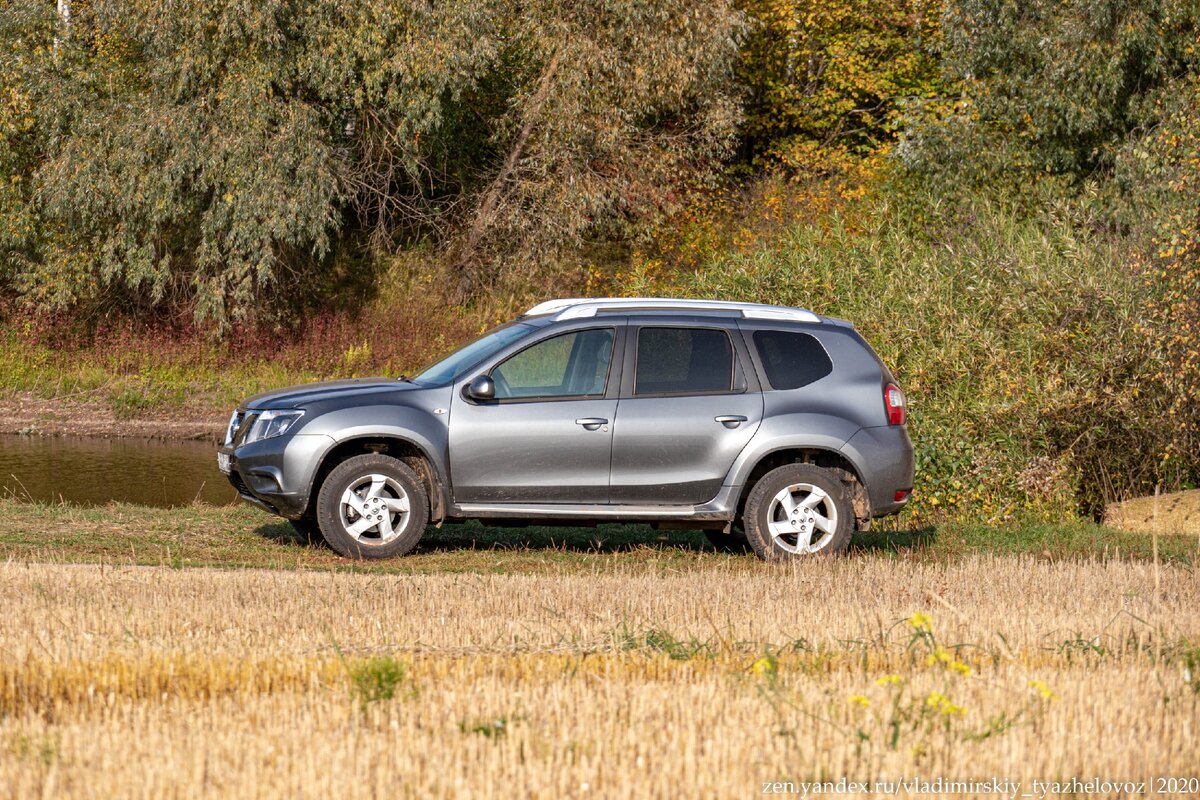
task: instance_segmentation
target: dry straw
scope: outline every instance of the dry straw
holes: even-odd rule
[[[641,573],[543,576],[392,575],[3,564],[5,612],[0,618],[0,785],[13,797],[607,797],[753,797],[765,781],[847,776],[858,780],[919,774],[950,777],[1187,774],[1200,762],[1200,622],[1193,610],[1200,588],[1195,569],[1175,565],[1048,561],[977,556],[941,565],[872,557],[820,562],[755,574],[716,568],[706,575]]]

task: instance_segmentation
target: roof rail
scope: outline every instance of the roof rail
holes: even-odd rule
[[[545,301],[529,309],[525,316],[555,315],[555,320],[561,320],[591,317],[604,310],[652,310],[657,309],[686,311],[691,310],[736,312],[745,318],[786,320],[808,322],[821,322],[821,317],[806,309],[762,304],[674,298],[570,298]]]

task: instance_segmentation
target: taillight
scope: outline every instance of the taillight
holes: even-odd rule
[[[904,425],[906,421],[906,402],[904,394],[898,386],[893,383],[888,383],[884,389],[884,401],[889,425]]]

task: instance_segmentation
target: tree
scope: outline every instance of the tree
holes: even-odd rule
[[[943,22],[945,77],[962,91],[937,109],[940,114],[913,123],[901,152],[908,164],[933,174],[956,174],[986,181],[1006,173],[1020,181],[1028,173],[1065,175],[1076,179],[1112,173],[1122,149],[1157,123],[1156,97],[1168,84],[1196,67],[1197,7],[1191,0],[956,0],[948,5]]]
[[[818,4],[790,0],[743,0],[743,6],[755,24],[753,35],[746,42],[738,75],[748,91],[743,138],[746,157],[805,174],[828,174],[845,168],[855,159],[868,155],[894,139],[906,109],[939,91],[940,0],[905,0],[883,3],[866,0],[832,0]]]
[[[337,254],[368,240],[379,253],[424,236],[442,245],[459,298],[468,297],[514,264],[552,257],[597,235],[626,235],[677,201],[679,187],[705,176],[731,143],[738,115],[731,76],[742,18],[728,4],[687,0],[659,2],[470,0],[444,4],[382,0],[90,0],[71,4],[71,31],[54,46],[62,27],[53,7],[38,0],[13,0],[0,11],[0,44],[22,108],[33,111],[20,156],[28,181],[3,210],[6,229],[22,218],[37,221],[31,234],[0,242],[21,296],[42,306],[120,305],[142,314],[185,309],[221,327],[239,319],[284,313],[329,278]]]
[[[620,238],[679,207],[686,186],[711,176],[731,147],[739,116],[733,73],[742,26],[740,15],[728,4],[675,0],[625,3],[547,1],[517,5],[514,20],[534,19],[514,41],[524,73],[503,115],[497,118],[490,137],[497,157],[474,192],[466,232],[456,249],[461,294],[468,294],[484,275],[484,265],[515,254],[525,263],[548,259],[565,243],[575,245],[590,237]]]

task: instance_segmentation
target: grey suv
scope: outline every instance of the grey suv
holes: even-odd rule
[[[235,410],[217,461],[243,499],[290,520],[306,535],[321,535],[336,552],[355,559],[404,555],[418,543],[428,523],[467,519],[552,524],[640,521],[666,527],[705,529],[717,543],[747,543],[762,559],[781,560],[846,550],[854,530],[866,530],[872,518],[897,513],[907,501],[915,469],[903,394],[882,362],[851,324],[797,308],[710,301],[612,298],[552,300],[483,335],[412,378],[333,381],[268,392],[251,398]]]

